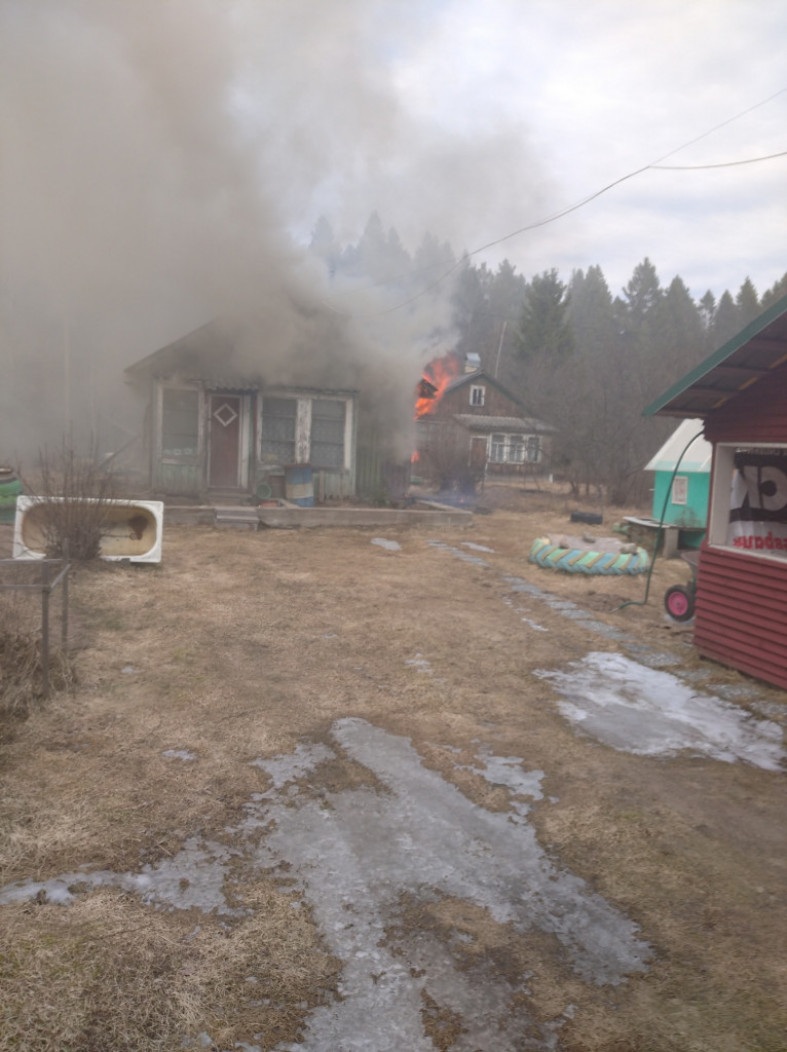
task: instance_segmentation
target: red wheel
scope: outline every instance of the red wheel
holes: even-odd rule
[[[664,600],[665,610],[675,620],[680,622],[689,620],[694,614],[694,597],[691,591],[680,585],[675,585],[666,590]]]

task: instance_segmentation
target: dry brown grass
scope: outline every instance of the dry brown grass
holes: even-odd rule
[[[684,670],[705,673],[707,688],[738,685],[744,706],[784,705],[785,696],[697,658],[687,628],[665,622],[659,602],[666,585],[689,578],[682,562],[657,563],[649,606],[618,607],[643,595],[642,578],[581,579],[549,574],[526,563],[531,540],[545,529],[566,530],[567,498],[499,487],[492,515],[477,516],[471,529],[326,530],[228,534],[201,527],[166,529],[163,565],[78,572],[73,583],[80,689],[37,708],[0,749],[0,881],[55,876],[84,864],[123,871],[170,857],[193,834],[222,839],[266,778],[250,761],[292,750],[302,739],[322,740],[337,717],[358,716],[411,739],[424,761],[485,808],[506,810],[507,791],[456,767],[474,762],[481,745],[544,772],[544,800],[532,809],[539,839],[558,866],[571,870],[636,921],[655,950],[650,972],[614,988],[589,986],[570,971],[552,938],[535,932],[523,937],[467,902],[440,899],[426,909],[404,902],[399,924],[451,943],[452,932],[462,932],[461,967],[480,965],[513,979],[531,972],[524,1009],[538,1021],[554,1019],[570,1002],[578,1008],[559,1032],[564,1052],[781,1052],[785,1030],[784,778],[773,772],[682,756],[672,759],[633,757],[580,737],[558,716],[548,685],[530,674],[616,645],[521,594],[515,602],[550,631],[530,632],[504,600],[507,576],[522,577],[593,612],[640,643],[677,655]],[[0,907],[3,1008],[0,1050],[85,1052],[180,1048],[183,1036],[209,1032],[220,1049],[245,1040],[267,1050],[298,1038],[310,1007],[335,997],[341,964],[327,953],[308,909],[295,909],[291,874],[239,872],[236,894],[250,913],[223,923],[221,917],[154,911],[121,891],[93,891],[66,908],[48,904]],[[426,992],[421,1017],[437,1048],[449,1048],[462,1023]],[[323,765],[312,781],[331,792],[373,781],[370,771],[341,759]],[[434,538],[459,547],[466,540],[493,548],[486,568],[464,563],[426,543]],[[171,748],[189,748],[199,759],[189,764],[162,757]],[[420,652],[431,663],[433,675],[420,674],[405,663]],[[370,544],[373,536],[396,538],[402,549],[393,553]]]
[[[21,591],[4,589],[4,584],[33,586],[40,581],[40,566],[20,564],[0,567],[0,737],[8,727],[8,722],[26,716],[34,705],[41,701],[44,691],[41,632],[42,620],[40,591]],[[74,670],[68,654],[60,648],[60,620],[63,597],[61,588],[53,593],[50,603],[50,645],[48,669],[50,691],[68,690],[74,683]]]

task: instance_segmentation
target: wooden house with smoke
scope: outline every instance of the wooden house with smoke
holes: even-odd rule
[[[144,448],[149,489],[158,494],[237,502],[254,497],[279,496],[300,492],[299,503],[309,503],[309,492],[323,499],[355,496],[360,482],[369,485],[367,462],[358,456],[359,391],[329,383],[324,363],[291,367],[288,374],[295,379],[283,382],[260,351],[258,361],[248,348],[241,353],[238,332],[215,321],[154,352],[126,369],[126,380],[145,403]]]
[[[440,484],[473,484],[492,476],[530,476],[543,474],[548,470],[551,440],[555,430],[552,426],[525,413],[522,403],[501,382],[480,368],[479,356],[470,354],[463,360],[453,354],[430,364],[421,382],[417,404],[416,457],[419,472],[431,476]]]
[[[787,297],[783,297],[648,407],[645,413],[702,419],[705,439],[713,446],[707,535],[700,549],[696,585],[694,641],[701,654],[787,690],[787,422]]]

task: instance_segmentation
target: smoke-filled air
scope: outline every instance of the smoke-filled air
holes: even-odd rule
[[[2,379],[0,383],[0,449],[6,460],[28,456],[67,431],[113,445],[133,426],[122,375],[127,366],[211,320],[232,325],[240,354],[269,382],[296,383],[303,365],[332,385],[379,391],[379,407],[403,450],[409,446],[413,393],[423,362],[450,348],[449,280],[401,309],[413,288],[335,276],[307,248],[316,219],[325,211],[341,236],[357,237],[371,211],[382,205],[405,237],[420,238],[425,229],[464,245],[480,233],[457,204],[473,179],[492,175],[495,145],[432,128],[410,116],[397,102],[394,84],[397,49],[420,30],[413,14],[402,25],[390,3],[188,0],[4,0],[0,6],[2,170]],[[496,182],[513,180],[525,169],[521,135],[508,147],[505,173]],[[341,335],[320,339],[321,325]]]

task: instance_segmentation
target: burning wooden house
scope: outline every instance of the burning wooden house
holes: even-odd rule
[[[433,478],[442,485],[452,484],[471,485],[491,475],[535,475],[545,473],[548,468],[551,436],[555,429],[541,420],[525,415],[522,403],[496,379],[482,369],[477,356],[469,356],[464,362],[458,355],[450,354],[428,365],[419,386],[416,407],[416,460],[420,472]]]
[[[783,297],[647,408],[645,413],[702,419],[705,439],[713,446],[707,536],[700,549],[697,577],[694,642],[703,655],[787,689],[787,510],[787,297]]]

